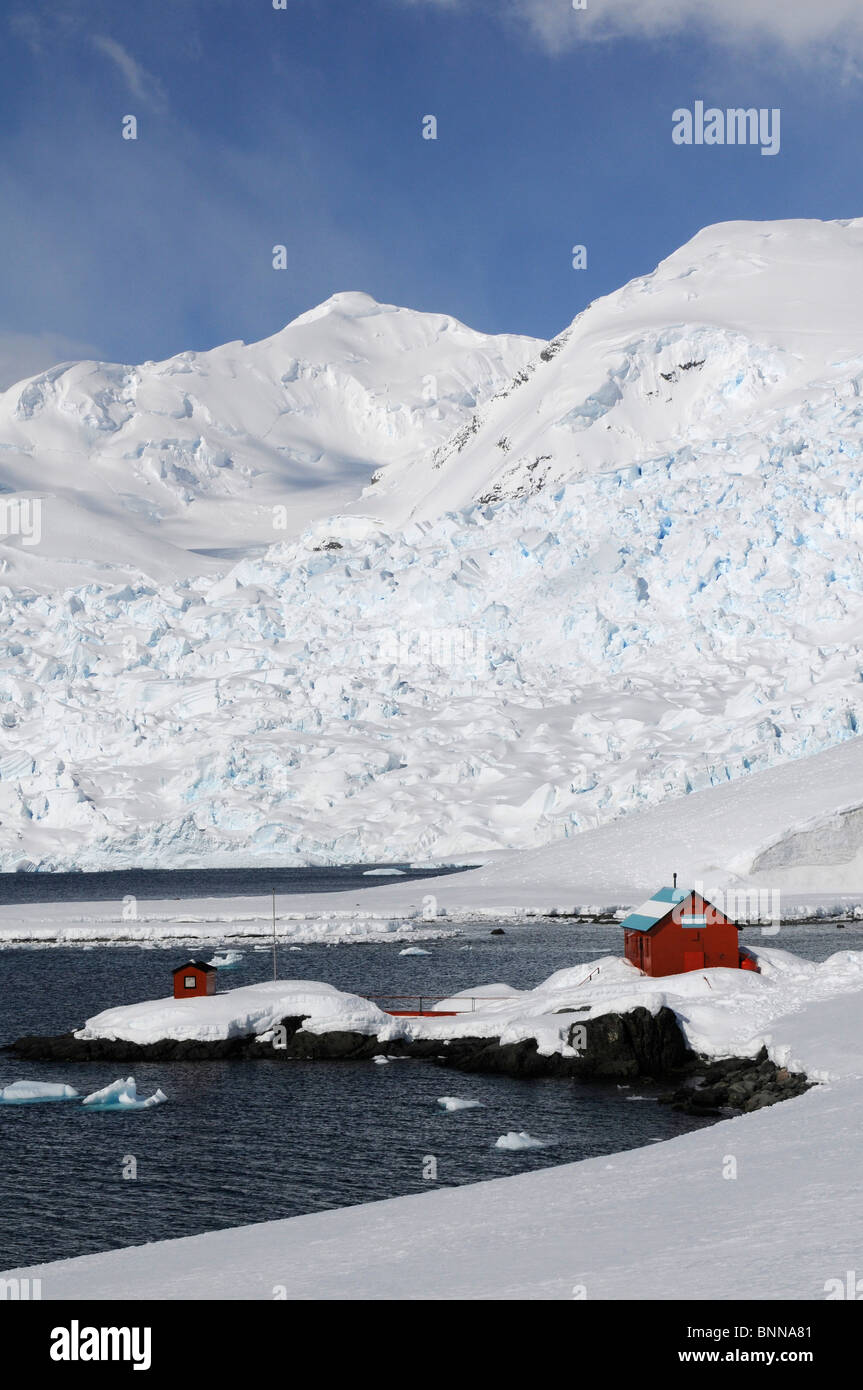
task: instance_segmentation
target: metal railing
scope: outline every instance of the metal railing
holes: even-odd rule
[[[359,996],[379,1005],[383,1011],[394,1016],[429,1016],[450,1017],[475,1012],[478,1004],[483,1005],[489,1002],[502,1002],[513,1001],[516,996],[507,996],[421,995],[405,995],[390,994]],[[434,1009],[434,1005],[444,1000],[454,1003],[465,1002],[470,1008],[441,1010]],[[581,988],[600,972],[600,967],[596,966],[575,988]],[[385,1007],[389,1004],[400,1005],[412,1005],[415,1007]]]
[[[443,1017],[456,1016],[462,1013],[476,1012],[477,1002],[482,1003],[509,1000],[513,996],[411,995],[394,995],[359,996],[379,1005],[383,1011],[398,1016],[431,1015]],[[446,1000],[453,1002],[469,1004],[470,1008],[443,1010],[436,1010],[432,1006]],[[386,1004],[401,1005],[418,1005],[418,1007],[385,1007]]]

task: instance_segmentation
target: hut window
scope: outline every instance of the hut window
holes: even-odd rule
[[[187,975],[184,979],[184,988],[191,989],[196,987],[196,980],[195,976],[191,976]]]

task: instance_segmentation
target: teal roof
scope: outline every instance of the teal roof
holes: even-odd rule
[[[625,929],[641,931],[648,931],[664,918],[675,904],[689,897],[693,890],[665,886],[659,889],[653,896],[625,918],[622,924]],[[702,927],[706,925],[705,916],[686,917],[682,925],[689,927]]]

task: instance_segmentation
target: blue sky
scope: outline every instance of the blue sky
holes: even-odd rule
[[[384,301],[451,313],[479,329],[551,336],[591,300],[652,267],[702,226],[720,219],[863,215],[860,133],[863,122],[863,25],[857,0],[712,0],[706,21],[704,0],[593,0],[579,13],[569,0],[288,0],[284,11],[267,0],[30,0],[10,1],[0,53],[0,167],[4,206],[0,226],[0,381],[9,381],[60,358],[86,354],[129,363],[266,335],[337,290],[362,289]],[[672,112],[699,99],[718,106],[780,107],[783,145],[774,159],[751,147],[679,147],[671,140]],[[573,271],[570,248],[587,246],[588,270]],[[288,269],[272,270],[273,245],[288,247]],[[122,140],[122,118],[137,116],[138,140]],[[438,140],[422,140],[422,118],[438,118]]]

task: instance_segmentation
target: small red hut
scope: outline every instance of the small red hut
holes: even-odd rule
[[[758,970],[755,960],[738,946],[739,927],[697,892],[679,888],[675,886],[661,888],[645,903],[624,919],[624,953],[627,960],[651,976],[663,976],[716,967]]]
[[[217,972],[217,968],[206,962],[193,960],[173,970],[173,998],[186,998],[194,996],[215,994]]]

